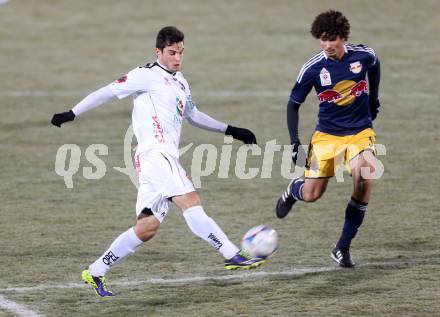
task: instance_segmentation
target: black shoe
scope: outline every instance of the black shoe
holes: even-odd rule
[[[291,184],[293,184],[293,179],[289,184],[286,190],[277,201],[276,210],[276,216],[281,219],[282,218],[286,217],[287,215],[290,211],[292,207],[296,202],[297,200],[291,195],[290,188]]]
[[[332,259],[342,267],[349,268],[351,268],[355,266],[355,264],[352,260],[348,249],[341,249],[337,247],[336,247],[332,250],[331,255]]]

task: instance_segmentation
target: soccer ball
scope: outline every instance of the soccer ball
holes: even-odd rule
[[[242,249],[248,253],[253,257],[266,258],[270,256],[277,250],[278,246],[278,237],[277,233],[273,228],[263,225],[260,225],[253,227],[244,235],[242,239],[241,244]]]

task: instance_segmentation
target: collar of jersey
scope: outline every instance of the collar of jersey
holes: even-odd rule
[[[153,64],[156,65],[168,73],[174,76],[176,73],[177,72],[172,72],[168,70],[165,66],[162,65],[157,61]]]
[[[322,52],[326,60],[330,59],[329,58],[323,50]],[[346,55],[348,52],[346,45],[344,43],[344,49]],[[344,57],[341,59],[342,60]],[[332,58],[331,60],[333,60]]]

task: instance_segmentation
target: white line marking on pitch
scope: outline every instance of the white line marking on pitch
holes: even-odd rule
[[[114,280],[109,282],[110,285],[119,286],[134,286],[146,284],[180,284],[200,282],[226,281],[231,280],[241,280],[261,278],[275,276],[303,276],[301,275],[332,271],[340,268],[333,266],[331,267],[300,268],[287,271],[271,272],[257,271],[217,276],[196,276],[188,277],[166,278],[151,278],[143,280],[129,281]],[[86,286],[84,283],[68,283],[66,284],[56,284],[52,285],[46,284],[30,287],[15,287],[0,289],[0,292],[14,292],[21,293],[51,289],[65,289],[82,288]]]
[[[26,317],[44,317],[44,315],[39,314],[31,310],[30,310],[24,306],[17,303],[13,301],[8,299],[0,294],[0,309],[3,309],[11,312],[19,316]]]
[[[268,272],[262,271],[233,274],[218,276],[198,276],[174,278],[152,278],[144,280],[128,281],[113,281],[110,285],[121,286],[134,286],[146,284],[189,284],[199,282],[205,282],[253,279],[269,277],[296,276],[301,276],[309,274],[314,274],[339,270],[342,268],[335,266],[319,267],[299,268],[288,271]],[[82,283],[69,283],[65,284],[57,284],[52,285],[44,284],[32,287],[17,287],[0,289],[0,292],[12,292],[21,293],[32,292],[51,289],[66,289],[83,288],[87,286]],[[0,294],[0,309],[5,309],[14,313],[21,317],[44,317],[44,315],[38,314],[22,305],[8,299]],[[409,266],[419,264],[425,264],[440,263],[440,258],[434,257],[435,258],[403,261],[369,263],[358,264],[357,268],[368,267]]]
[[[303,276],[304,275],[328,272],[343,269],[335,265],[334,266],[322,267],[297,268],[287,271],[265,272],[267,271],[238,272],[234,274],[215,276],[198,276],[167,278],[151,278],[143,280],[128,281],[120,280],[110,281],[109,285],[122,286],[136,286],[146,284],[187,284],[199,282],[206,282],[244,280],[253,280],[258,278],[273,277]],[[0,292],[11,292],[22,293],[39,291],[51,289],[66,289],[83,288],[87,286],[83,283],[67,283],[65,284],[42,284],[37,286],[27,287],[13,287],[0,289]],[[417,259],[405,261],[361,263],[357,265],[357,268],[370,267],[412,266],[419,264],[425,264],[440,263],[440,258],[435,257],[428,259]]]

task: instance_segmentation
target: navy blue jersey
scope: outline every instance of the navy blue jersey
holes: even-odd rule
[[[370,48],[363,45],[353,45],[347,44],[345,47],[346,51],[342,59],[338,61],[328,58],[323,51],[317,54],[304,64],[299,73],[296,83],[291,92],[290,100],[300,104],[303,103],[313,86],[319,100],[319,112],[316,130],[335,135],[352,135],[372,126],[372,121],[369,108],[368,95],[368,87],[366,79],[366,75],[369,68],[376,63],[377,58],[374,51]]]

